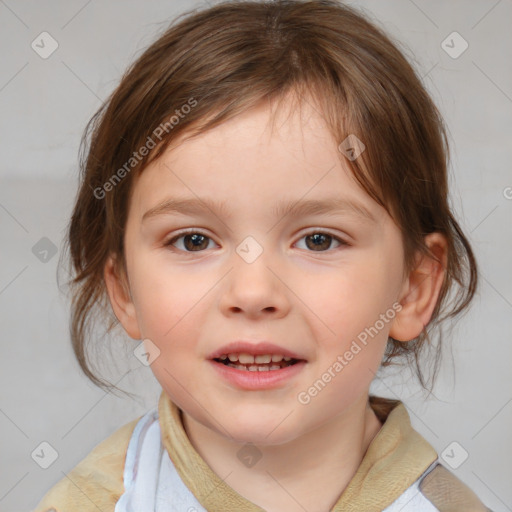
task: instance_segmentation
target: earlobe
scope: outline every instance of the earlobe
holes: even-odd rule
[[[115,315],[129,336],[134,339],[141,339],[141,335],[137,320],[136,311],[130,292],[128,283],[117,267],[115,257],[109,256],[104,268],[104,278],[106,287],[109,297],[111,306]]]
[[[396,316],[390,329],[389,336],[398,341],[409,341],[415,339],[429,322],[438,300],[444,280],[447,263],[447,240],[441,233],[431,233],[425,237],[425,242],[434,256],[417,253],[417,264],[405,281],[399,298],[402,308]]]

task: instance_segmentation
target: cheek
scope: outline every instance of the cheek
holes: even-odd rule
[[[189,323],[194,306],[198,304],[204,292],[200,283],[195,286],[191,286],[190,279],[185,278],[185,272],[176,272],[154,262],[142,263],[138,267],[139,271],[133,281],[134,301],[142,333],[146,338],[154,339],[156,343],[164,343],[173,338],[174,333]]]
[[[201,299],[207,291],[203,286],[190,286],[189,279],[183,278],[183,274],[159,271],[155,265],[152,271],[145,271],[140,274],[137,284],[137,302],[136,306],[142,335],[157,346],[160,354],[151,365],[151,370],[163,389],[179,403],[186,402],[194,386],[190,379],[191,371],[197,363],[198,352],[199,329],[202,323],[199,317],[204,313]]]
[[[310,312],[311,324],[316,326],[315,338],[324,342],[328,348],[326,355],[332,363],[338,355],[350,350],[357,353],[353,358],[354,364],[350,364],[351,368],[360,366],[373,367],[378,366],[381,360],[395,311],[392,306],[394,300],[395,276],[385,263],[386,258],[372,257],[358,258],[353,265],[334,271],[330,275],[306,284],[302,292],[307,299],[306,303]]]
[[[338,335],[342,335],[356,328],[362,327],[361,322],[366,323],[374,318],[378,318],[381,308],[386,302],[389,296],[387,285],[382,275],[371,264],[360,261],[357,264],[334,270],[328,275],[306,282],[302,294],[307,298],[305,302],[314,314],[324,321],[325,325]]]

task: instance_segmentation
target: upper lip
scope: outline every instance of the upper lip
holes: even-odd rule
[[[266,341],[256,342],[240,341],[236,341],[225,345],[216,350],[209,355],[207,359],[213,359],[218,358],[223,355],[233,354],[240,354],[242,353],[254,355],[264,355],[268,354],[273,355],[281,355],[299,360],[306,360],[303,357],[285,348]]]

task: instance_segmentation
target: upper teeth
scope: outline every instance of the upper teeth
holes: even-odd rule
[[[274,355],[268,354],[255,356],[250,354],[244,353],[237,354],[235,353],[229,353],[231,354],[219,356],[221,360],[225,360],[227,357],[232,363],[237,361],[242,364],[251,364],[255,363],[260,364],[268,363],[272,362],[289,361],[292,359],[281,355]]]

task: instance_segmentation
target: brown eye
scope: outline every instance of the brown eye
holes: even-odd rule
[[[188,233],[184,233],[180,235],[173,238],[164,244],[166,246],[175,245],[178,240],[183,240],[182,244],[181,244],[183,248],[177,247],[181,250],[185,252],[199,252],[203,250],[208,248],[210,238],[203,234],[198,232],[190,232]]]
[[[312,232],[302,237],[301,240],[305,238],[307,249],[316,252],[325,252],[330,249],[333,242],[338,243],[338,247],[342,245],[349,245],[342,240],[334,236],[327,233],[321,232]]]

